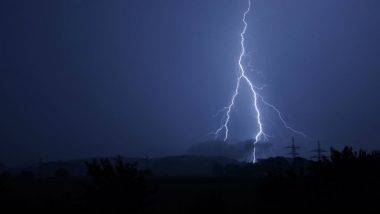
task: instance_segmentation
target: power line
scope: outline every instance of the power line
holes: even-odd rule
[[[315,155],[311,157],[314,159],[318,159],[316,160],[319,161],[319,162],[323,160],[325,157],[324,153],[328,152],[326,151],[321,148],[320,142],[321,141],[317,140],[317,148],[314,150],[311,151],[315,153]]]
[[[291,150],[289,154],[291,155],[293,159],[299,156],[299,153],[296,151],[300,149],[300,147],[298,146],[296,146],[294,137],[292,137],[292,142],[291,146],[285,147]]]

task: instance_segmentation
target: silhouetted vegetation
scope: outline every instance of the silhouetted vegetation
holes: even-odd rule
[[[335,209],[343,211],[348,210],[373,210],[377,209],[377,202],[380,195],[380,160],[377,155],[361,151],[356,152],[350,147],[346,147],[341,151],[331,149],[331,154],[329,159],[325,158],[323,161],[314,162],[305,174],[297,173],[293,168],[287,171],[279,174],[273,173],[269,173],[265,181],[260,190],[260,204],[271,204],[270,209],[278,210],[283,209],[291,209],[295,207],[299,210],[305,211],[310,210],[331,211],[331,209]]]
[[[65,179],[69,178],[70,174],[71,173],[67,172],[69,171],[63,168],[61,168],[57,169],[54,173],[54,177],[58,178],[59,179]]]
[[[300,158],[289,158],[279,157],[266,159],[254,164],[231,162],[218,158],[214,162],[210,159],[193,156],[187,158],[181,157],[165,158],[147,166],[169,167],[170,171],[177,170],[188,170],[177,166],[188,166],[190,171],[197,173],[193,176],[154,176],[147,170],[138,167],[137,163],[131,163],[120,157],[113,159],[95,159],[85,163],[87,174],[82,176],[72,176],[69,170],[58,166],[49,177],[35,176],[32,171],[27,170],[11,173],[4,171],[0,174],[0,206],[9,213],[23,212],[54,213],[194,213],[202,212],[215,213],[239,213],[243,212],[258,213],[277,211],[301,211],[305,213],[336,210],[340,212],[355,210],[367,211],[377,209],[377,202],[380,197],[380,161],[378,153],[370,153],[363,151],[355,151],[349,146],[340,151],[331,148],[330,156],[315,162]],[[201,176],[192,169],[197,165],[212,172]]]
[[[126,212],[133,213],[139,213],[144,212],[148,205],[147,203],[148,197],[152,192],[152,187],[149,186],[146,181],[146,177],[149,175],[149,171],[144,171],[138,170],[136,164],[125,163],[120,156],[113,161],[106,159],[94,160],[91,162],[85,162],[88,169],[87,173],[92,179],[91,185],[86,185],[86,200],[88,208],[95,210],[100,213],[122,213]]]

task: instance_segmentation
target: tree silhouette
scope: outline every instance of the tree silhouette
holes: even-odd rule
[[[136,164],[125,163],[121,156],[112,161],[109,159],[96,159],[91,162],[86,162],[87,170],[87,175],[92,178],[93,182],[92,185],[87,186],[87,197],[89,208],[92,210],[96,210],[100,213],[139,213],[144,211],[148,197],[153,191],[146,181],[146,177],[150,174],[146,171],[143,171],[138,169]]]
[[[66,179],[70,177],[70,173],[65,169],[64,168],[61,168],[57,169],[54,173],[54,177],[60,179]]]
[[[313,210],[324,211],[338,210],[343,211],[347,210],[360,209],[364,211],[377,206],[376,200],[380,195],[380,165],[379,158],[375,155],[362,150],[356,151],[350,147],[344,147],[341,151],[331,148],[330,153],[330,158],[322,161],[314,162],[305,174],[290,173],[296,169],[291,169],[280,175],[267,177],[260,191],[261,196],[260,198],[263,208],[270,204],[275,209],[277,208],[294,210],[294,208],[301,209],[308,212],[313,206]],[[289,173],[293,176],[285,175]]]

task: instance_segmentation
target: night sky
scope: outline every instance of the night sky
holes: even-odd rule
[[[1,0],[0,5],[0,99],[0,162],[8,164],[32,163],[40,160],[57,160],[119,154],[129,156],[150,156],[179,154],[191,145],[213,138],[209,133],[218,129],[221,115],[214,115],[229,102],[236,79],[237,61],[240,50],[241,17],[247,5],[247,0],[33,0]],[[379,149],[380,103],[379,97],[380,85],[380,0],[253,0],[253,10],[248,16],[247,47],[250,57],[245,61],[249,76],[258,84],[265,84],[266,88],[260,93],[269,101],[277,106],[290,124],[308,135],[306,139],[295,135],[306,158],[314,145],[314,139],[319,138],[324,148],[350,145],[356,148]],[[233,114],[231,129],[231,142],[251,138],[256,133],[254,113],[250,110],[247,88],[243,87]],[[276,116],[268,110],[263,109],[265,116],[264,125],[267,132],[274,136],[269,141],[274,144],[274,150],[279,156],[287,153],[284,149],[293,134],[282,128]]]

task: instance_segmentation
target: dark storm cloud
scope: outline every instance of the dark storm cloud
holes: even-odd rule
[[[219,119],[212,116],[227,103],[233,89],[239,45],[240,19],[247,1],[179,1],[175,0],[165,1],[84,1],[52,1],[48,0],[24,1],[5,0],[0,3],[0,23],[2,27],[0,38],[0,94],[2,101],[0,108],[0,161],[8,163],[34,161],[40,158],[49,159],[70,158],[99,155],[160,155],[180,152],[191,144],[207,138],[207,134],[218,126]],[[380,55],[379,2],[346,0],[329,1],[295,0],[289,1],[259,0],[254,2],[254,12],[249,15],[247,47],[251,52],[253,66],[264,73],[258,77],[268,86],[262,93],[282,110],[291,124],[315,137],[320,138],[325,145],[340,146],[347,144],[370,149],[378,148],[379,114],[380,102],[378,98],[379,84]],[[254,123],[248,109],[249,101],[240,97],[232,129],[233,138],[242,139],[252,136]],[[270,118],[266,121],[268,130],[280,130],[274,118]],[[283,133],[276,143],[282,148],[286,144],[287,134]],[[305,147],[308,140],[302,140]]]

